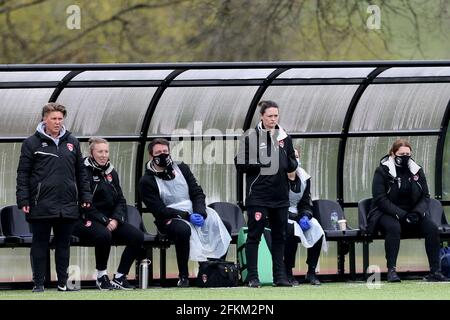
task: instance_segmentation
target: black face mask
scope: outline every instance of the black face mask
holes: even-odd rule
[[[153,157],[153,160],[152,160],[154,164],[164,168],[171,166],[173,162],[169,154],[162,153],[162,154]]]
[[[409,156],[403,155],[405,156],[395,156],[395,161],[396,165],[403,167],[408,167],[408,163],[411,157]]]

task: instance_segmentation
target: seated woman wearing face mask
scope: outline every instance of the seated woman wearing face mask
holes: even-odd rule
[[[225,225],[214,210],[206,206],[204,193],[188,166],[184,163],[177,163],[173,162],[170,155],[169,142],[165,139],[153,139],[148,147],[150,161],[146,165],[146,171],[139,184],[139,189],[142,200],[154,217],[156,226],[160,232],[167,235],[169,239],[174,240],[179,274],[178,287],[189,287],[188,260],[197,261],[205,261],[209,258],[221,258],[226,254],[231,238],[230,233],[231,225]]]
[[[388,282],[400,282],[400,278],[396,272],[396,262],[400,246],[401,233],[413,232],[421,234],[425,239],[425,246],[431,273],[426,277],[426,281],[449,281],[440,271],[439,255],[440,239],[438,228],[431,219],[428,206],[430,196],[424,172],[422,168],[411,158],[412,147],[405,139],[398,139],[393,144],[389,154],[382,158],[373,178],[372,191],[373,196],[372,207],[368,215],[368,231],[373,233],[379,230],[385,235],[385,247],[388,271],[387,278]]]

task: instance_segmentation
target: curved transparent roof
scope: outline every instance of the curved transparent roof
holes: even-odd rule
[[[267,89],[261,100],[271,100],[276,101],[279,107],[280,125],[290,132],[340,132],[342,129],[343,121],[350,102],[358,86],[356,85],[341,85],[337,86],[323,85],[310,85],[306,86],[272,86]],[[260,120],[259,108],[255,113],[252,124],[253,128]]]
[[[350,131],[406,130],[419,129],[439,129],[441,124],[444,113],[450,98],[450,83],[425,83],[423,84],[379,84],[371,85],[366,89],[357,106],[351,122]]]
[[[41,114],[42,108],[49,100],[54,89],[42,88],[38,89],[0,89],[0,107],[1,111],[0,124],[0,137],[19,137],[28,136],[34,133],[38,124],[41,119]]]
[[[297,78],[301,79],[308,78],[363,78],[367,76],[371,72],[376,68],[294,68],[286,71],[280,74],[276,79],[290,79]]]
[[[0,72],[0,82],[19,82],[54,81],[59,81],[63,79],[65,75],[66,75],[70,72],[68,71],[27,71],[19,72]]]
[[[419,77],[440,76],[450,76],[450,67],[419,67],[401,68],[397,68],[393,67],[386,70],[378,75],[378,77]]]
[[[157,87],[145,88],[65,88],[56,101],[66,106],[68,111],[65,123],[68,129],[76,135],[85,136],[91,136],[138,135],[141,130],[143,120],[151,99],[156,91]]]
[[[224,134],[230,129],[242,128],[245,116],[251,101],[258,88],[255,86],[243,87],[207,87],[169,88],[165,90],[158,104],[150,125],[149,134],[172,134],[176,129],[179,135],[183,132],[189,134],[201,134],[205,129],[217,130]]]
[[[215,69],[208,69],[206,70],[188,70],[182,73],[174,79],[177,80],[213,80],[218,79],[222,80],[233,79],[263,79],[272,73],[275,69]]]
[[[73,78],[73,81],[101,80],[163,80],[174,70],[117,70],[113,71],[85,71],[79,74]]]

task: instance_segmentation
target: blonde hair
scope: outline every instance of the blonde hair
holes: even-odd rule
[[[93,149],[94,149],[95,145],[103,143],[109,145],[109,143],[106,139],[98,137],[92,137],[88,140],[90,152],[92,153]]]

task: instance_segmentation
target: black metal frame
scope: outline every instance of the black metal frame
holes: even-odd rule
[[[393,67],[450,67],[450,61],[356,61],[354,62],[271,62],[187,63],[125,64],[89,64],[35,65],[0,65],[0,71],[70,71],[61,81],[0,82],[0,89],[13,88],[56,88],[48,101],[53,103],[65,88],[79,88],[86,87],[93,88],[116,87],[157,87],[147,109],[139,135],[117,136],[104,136],[111,141],[129,141],[138,143],[135,176],[135,204],[143,213],[138,188],[139,179],[142,175],[146,143],[156,137],[175,138],[164,135],[148,135],[149,126],[158,103],[165,90],[170,87],[186,87],[249,86],[258,87],[248,107],[243,126],[244,131],[248,129],[255,114],[257,104],[269,86],[344,85],[359,85],[348,105],[341,132],[291,132],[292,139],[317,138],[340,138],[339,144],[337,166],[337,200],[343,208],[347,207],[352,208],[357,207],[357,202],[345,202],[343,191],[344,179],[343,174],[345,151],[348,138],[352,137],[387,136],[435,136],[439,138],[436,149],[435,194],[437,199],[442,200],[442,167],[446,137],[450,118],[450,100],[443,116],[440,128],[435,130],[369,131],[355,132],[349,131],[351,121],[357,105],[366,88],[370,85],[398,83],[450,83],[450,76],[433,77],[377,77],[384,71]],[[176,80],[177,76],[187,70],[194,69],[274,69],[265,79],[241,79],[219,80],[215,79],[199,80]],[[369,67],[375,68],[367,77],[343,78],[278,79],[279,75],[292,68],[362,68]],[[109,71],[116,70],[173,70],[164,80],[89,80],[85,81],[73,80],[75,76],[85,71],[95,70]],[[237,174],[237,202],[243,208],[243,179],[242,175]],[[0,137],[0,143],[22,142],[25,137]],[[213,137],[193,136],[177,137],[177,139],[209,139]],[[224,135],[214,137],[218,139],[226,139],[231,137]],[[87,141],[89,137],[79,137],[81,141]],[[441,201],[445,205],[450,205],[450,201]],[[232,136],[234,140],[239,136]]]

